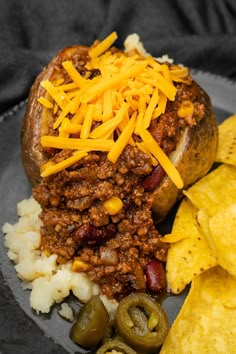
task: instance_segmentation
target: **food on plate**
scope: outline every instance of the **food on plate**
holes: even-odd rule
[[[233,204],[219,211],[214,215],[209,217],[207,211],[204,209],[198,211],[197,216],[197,221],[199,226],[199,230],[205,238],[209,248],[216,258],[219,265],[226,270],[232,275],[236,277],[236,240],[235,236],[236,226],[236,198],[233,202]]]
[[[61,305],[60,309],[58,310],[58,314],[64,319],[70,322],[73,322],[75,317],[74,316],[74,312],[71,306],[66,302],[62,302]]]
[[[226,352],[234,353],[236,345],[235,335],[236,295],[236,269],[235,265],[236,251],[235,233],[236,229],[236,167],[231,165],[231,161],[227,164],[221,164],[183,193],[188,197],[183,199],[177,212],[171,233],[164,237],[163,241],[169,242],[170,246],[168,252],[166,268],[167,284],[175,294],[183,290],[186,285],[191,283],[190,291],[166,338],[160,353],[207,353],[211,352],[218,353]],[[219,147],[218,151],[226,149],[224,145]],[[219,141],[221,141],[222,130],[220,129]],[[193,270],[196,265],[197,269],[193,274]],[[233,122],[230,117],[229,123]]]
[[[171,242],[167,257],[166,268],[166,277],[169,289],[175,294],[182,292],[185,288],[197,275],[210,268],[218,264],[213,252],[211,251],[205,238],[199,231],[196,222],[196,217],[198,209],[186,198],[181,201],[181,203],[176,214],[171,233],[166,241],[170,242],[170,235],[174,240],[176,242]],[[178,240],[175,235],[179,236]]]
[[[117,339],[116,339],[105,342],[97,351],[96,354],[106,354],[110,353],[115,354],[124,354],[122,353],[129,354],[136,354],[136,351],[135,351],[126,344],[123,342]]]
[[[199,209],[206,209],[210,216],[214,215],[216,213],[222,209],[227,207],[231,205],[236,199],[236,169],[234,166],[223,164],[217,168],[200,180],[187,190],[183,192],[193,204]]]
[[[71,263],[60,265],[56,262],[57,255],[47,256],[39,250],[40,246],[40,232],[41,222],[37,215],[42,211],[39,205],[32,197],[18,203],[17,207],[19,219],[15,224],[4,223],[3,231],[5,238],[5,245],[8,249],[8,256],[15,264],[15,268],[17,275],[27,286],[30,291],[30,306],[38,313],[49,313],[53,304],[62,302],[71,292],[77,297],[80,302],[85,303],[94,295],[99,294],[99,287],[95,284],[83,273],[72,272],[71,267]],[[105,303],[110,312],[117,306],[116,302],[104,298]]]
[[[163,60],[155,58],[145,52],[140,41],[131,43],[137,35],[129,37],[125,42],[125,51],[112,46],[118,36],[114,32],[101,42],[95,41],[91,47],[81,46],[68,47],[59,52],[37,78],[30,92],[27,109],[22,126],[22,161],[27,175],[33,186],[32,197],[18,204],[19,221],[14,225],[5,224],[4,228],[5,238],[9,258],[14,261],[17,274],[30,290],[30,305],[36,312],[48,313],[53,304],[62,302],[72,292],[84,305],[79,312],[70,332],[71,340],[87,349],[102,345],[97,353],[115,352],[132,352],[151,353],[159,349],[167,336],[169,325],[166,313],[156,301],[164,290],[179,294],[192,280],[195,291],[201,277],[219,264],[229,271],[233,269],[231,258],[227,261],[218,248],[224,246],[222,239],[214,249],[207,239],[213,236],[218,243],[217,227],[222,230],[222,217],[232,217],[228,230],[235,227],[234,210],[227,196],[221,205],[228,208],[223,214],[214,204],[221,194],[211,200],[214,190],[227,175],[229,186],[225,187],[226,194],[234,186],[235,172],[232,166],[220,167],[210,174],[215,180],[204,177],[212,167],[218,147],[218,129],[210,99],[204,90],[194,81],[186,67],[172,63],[166,56]],[[175,203],[183,197],[171,233],[163,237],[158,230],[158,225],[166,216]],[[70,306],[63,306],[59,312],[65,318],[72,322],[74,314]],[[231,309],[236,305],[230,290],[221,300]],[[110,328],[114,333],[107,339]],[[229,276],[228,284],[234,283]],[[108,319],[114,316],[114,322]]]
[[[235,124],[235,114],[225,120],[219,127],[219,143],[215,160],[222,163],[188,189],[183,191],[184,195],[188,197],[183,199],[177,211],[171,233],[163,237],[162,241],[169,243],[170,246],[168,252],[166,266],[166,277],[168,286],[173,293],[177,294],[184,290],[187,284],[190,284],[194,277],[213,266],[220,265],[232,275],[236,276],[235,261],[235,256],[236,252],[234,236],[235,232],[235,214],[236,192],[236,169],[233,165],[234,156],[233,151],[236,137]]]
[[[115,316],[115,322],[118,333],[125,341],[129,345],[138,352],[145,353],[153,353],[161,346],[164,341],[169,329],[169,323],[165,312],[159,303],[150,298],[147,294],[135,293],[131,293],[119,303]]]
[[[193,80],[188,74],[188,69],[182,66],[166,63],[160,64],[150,56],[143,57],[126,39],[128,51],[125,53],[110,46],[116,38],[117,34],[113,33],[100,43],[95,42],[92,47],[78,46],[66,48],[60,52],[48,65],[37,78],[31,90],[28,106],[22,129],[22,157],[24,166],[30,181],[34,184],[40,180],[40,166],[42,162],[47,162],[50,156],[42,145],[49,143],[43,135],[57,135],[59,126],[63,122],[61,129],[64,137],[69,134],[80,134],[79,127],[68,125],[68,120],[63,120],[69,116],[72,123],[81,124],[84,111],[77,112],[81,105],[84,109],[95,100],[93,123],[109,120],[114,114],[114,110],[120,108],[124,101],[128,103],[119,116],[127,110],[130,117],[133,110],[145,116],[143,126],[145,131],[147,127],[167,155],[176,150],[171,157],[186,185],[192,184],[198,178],[206,173],[213,162],[216,146],[216,123],[208,96]],[[192,161],[195,171],[188,171],[188,176],[182,165],[186,159],[188,166]],[[100,136],[98,131],[91,133],[92,138],[102,138],[102,131],[100,126]],[[152,175],[151,188],[155,190],[156,176]],[[158,172],[158,183],[164,182],[163,173]],[[156,126],[156,118],[161,121],[162,126]],[[114,95],[114,91],[120,95],[111,99],[109,95]],[[116,132],[120,133],[122,130],[121,123]],[[114,161],[114,150],[109,156]],[[125,85],[120,88],[116,87],[121,82]],[[203,158],[203,147],[207,153]],[[82,133],[82,137],[91,131]],[[111,125],[110,131],[116,130]],[[146,149],[143,144],[138,147]],[[148,102],[154,94],[152,102]],[[201,166],[197,163],[202,159]],[[165,119],[161,116],[165,112]],[[134,133],[138,133],[137,126]],[[206,145],[202,146],[202,139]],[[111,61],[116,58],[116,63]],[[103,146],[105,150],[110,148]],[[143,122],[138,118],[139,123]]]
[[[224,122],[219,125],[219,142],[217,151],[216,158],[215,158],[217,162],[224,163],[236,166],[236,114],[234,114],[226,119]]]
[[[193,279],[189,293],[180,311],[169,332],[160,352],[161,354],[178,353],[199,353],[204,354],[213,353],[235,353],[236,343],[236,279],[234,277],[218,266],[216,266],[203,272]]]
[[[229,270],[224,262],[220,262],[220,254],[225,258],[229,268],[231,268],[231,274],[236,274],[232,267],[235,254],[234,234],[235,226],[236,179],[236,167],[223,164],[216,168],[184,192],[188,199],[183,199],[178,209],[173,225],[171,234],[166,236],[166,240],[170,246],[168,253],[166,265],[166,273],[167,283],[173,293],[180,293],[192,280],[198,274],[216,265],[225,265],[225,269]],[[228,221],[227,225],[223,223],[224,218]],[[164,236],[163,241],[166,241]]]
[[[101,42],[96,41],[91,47],[75,46],[62,50],[41,73],[32,87],[22,129],[22,159],[27,174],[33,185],[33,197],[41,206],[41,250],[47,255],[57,254],[57,263],[62,264],[72,261],[72,271],[86,273],[92,281],[99,284],[102,293],[109,298],[120,299],[133,290],[159,292],[166,288],[163,263],[166,259],[168,245],[163,242],[154,224],[163,219],[180,195],[183,188],[188,186],[207,173],[214,160],[217,144],[217,125],[209,97],[190,76],[188,69],[180,65],[159,62],[153,57],[139,53],[135,48],[122,51],[112,46],[117,37],[115,31]],[[157,268],[158,277],[153,276]]]
[[[90,348],[94,347],[101,341],[105,334],[108,326],[109,320],[109,314],[104,305],[102,301],[98,295],[91,297],[87,303],[79,310],[76,320],[73,325],[70,332],[70,338],[76,343],[86,348]]]
[[[112,349],[127,353],[136,353],[137,350],[142,353],[152,353],[160,348],[168,332],[169,324],[166,313],[159,303],[146,294],[140,293],[130,293],[127,297],[123,298],[116,310],[108,314],[104,305],[99,296],[93,296],[80,310],[70,332],[70,336],[73,341],[84,348],[91,349],[100,343],[100,347],[96,353],[105,353]]]

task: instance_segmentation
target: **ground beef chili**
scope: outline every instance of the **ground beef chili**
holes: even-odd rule
[[[33,190],[33,196],[41,205],[43,209],[40,217],[43,222],[41,230],[42,240],[42,249],[58,255],[58,262],[63,263],[76,256],[89,267],[85,268],[92,280],[99,283],[103,292],[110,297],[118,297],[125,295],[132,289],[145,290],[146,284],[144,270],[151,258],[165,261],[166,255],[166,246],[160,240],[160,236],[154,225],[151,212],[152,200],[152,193],[144,191],[141,182],[143,176],[149,174],[152,168],[149,156],[137,149],[128,145],[116,165],[107,160],[105,153],[91,153],[72,168],[51,176],[46,179]],[[118,196],[123,202],[123,209],[117,214],[112,216],[107,213],[103,206],[103,202],[113,196]]]
[[[160,241],[161,236],[155,227],[152,215],[152,191],[166,174],[159,165],[154,170],[149,156],[135,147],[127,145],[116,163],[111,163],[103,152],[91,152],[74,165],[56,174],[43,179],[41,183],[33,189],[33,195],[42,207],[40,218],[43,223],[41,230],[41,247],[45,252],[58,254],[58,263],[64,263],[75,258],[80,261],[82,271],[86,272],[92,280],[99,284],[102,292],[109,297],[120,299],[133,290],[141,291],[158,289],[159,292],[165,285],[162,263],[166,261],[167,245]],[[176,84],[177,92],[175,101],[167,103],[166,112],[151,123],[149,130],[167,155],[175,149],[182,131],[188,125],[195,125],[204,116],[204,103],[199,98],[200,89],[190,76],[185,82]],[[115,195],[123,201],[123,207],[120,212],[113,216],[109,215],[103,206],[103,202]],[[177,110],[183,100],[189,100],[194,103],[194,113],[191,117],[181,118],[177,116]],[[66,150],[46,149],[45,152],[57,163],[72,154]],[[84,69],[84,63],[88,60],[86,50],[83,57],[73,59],[79,72],[83,75],[99,76],[99,72],[88,73]],[[154,269],[158,269],[160,284],[155,284],[155,280],[152,275]]]

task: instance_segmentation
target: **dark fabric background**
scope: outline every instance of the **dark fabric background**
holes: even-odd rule
[[[149,0],[145,1],[131,0],[94,0],[51,0],[47,2],[38,0],[0,0],[0,114],[26,97],[30,86],[35,77],[58,50],[66,46],[76,44],[90,44],[97,38],[102,39],[112,31],[116,30],[119,36],[118,45],[122,45],[123,41],[128,34],[135,32],[139,33],[148,51],[156,56],[167,53],[177,61],[192,67],[213,72],[232,78],[236,78],[236,68],[235,64],[236,50],[236,2],[232,0],[169,0]]]
[[[38,0],[0,0],[0,115],[9,110],[26,98],[30,87],[37,74],[41,71],[44,65],[63,47],[76,44],[90,45],[96,38],[102,39],[115,29],[119,37],[117,45],[121,46],[126,36],[131,33],[136,32],[140,35],[146,49],[155,56],[166,54],[185,65],[225,76],[236,81],[236,0],[175,0],[170,1],[162,0],[135,1],[131,0],[52,0],[48,1]],[[64,353],[63,349],[58,348],[52,341],[43,336],[41,332],[37,327],[18,307],[14,299],[0,276],[0,353],[8,354],[13,353],[21,354],[38,353]]]

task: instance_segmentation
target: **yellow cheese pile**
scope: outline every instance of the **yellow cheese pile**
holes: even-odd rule
[[[73,149],[73,156],[57,164],[50,161],[42,168],[41,176],[46,177],[71,165],[83,157],[91,150],[108,152],[107,158],[114,164],[127,144],[135,145],[151,157],[154,166],[160,163],[166,172],[179,189],[184,186],[181,178],[175,167],[159,146],[148,130],[151,121],[158,118],[161,114],[165,112],[167,100],[175,100],[176,90],[173,81],[180,82],[184,80],[188,74],[188,69],[184,67],[175,65],[160,64],[151,56],[143,56],[136,52],[131,55],[120,51],[113,52],[109,49],[116,39],[118,35],[114,32],[89,50],[90,61],[85,65],[88,70],[98,69],[101,74],[91,79],[81,76],[73,65],[72,61],[66,61],[61,64],[71,79],[71,83],[65,84],[61,80],[55,84],[47,80],[41,82],[42,87],[47,91],[49,99],[40,96],[39,102],[48,109],[52,109],[54,113],[60,108],[60,112],[52,128],[59,130],[58,136],[51,136],[45,135],[41,137],[41,143],[43,147],[51,147],[61,149]],[[137,135],[143,140],[137,144],[132,137],[133,133]],[[98,122],[96,128],[92,129],[94,122]],[[76,133],[76,138],[70,136]],[[115,135],[119,137],[114,140]]]

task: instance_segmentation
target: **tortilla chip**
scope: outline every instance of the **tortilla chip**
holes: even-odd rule
[[[218,266],[205,271],[194,279],[189,293],[177,317],[172,326],[160,352],[162,354],[169,354],[190,353],[195,354],[199,353],[203,354],[216,353],[236,353],[236,306],[226,306],[224,300],[225,294],[229,294],[233,297],[229,299],[231,305],[236,303],[236,283],[235,278],[230,275],[223,269]]]
[[[182,233],[181,234],[173,233],[169,233],[171,234],[166,234],[165,236],[160,238],[160,241],[166,243],[174,243],[183,239],[187,237],[188,236]]]
[[[218,148],[216,156],[215,161],[223,163],[230,164],[236,166],[236,114],[226,119],[223,123],[219,125],[219,139]]]
[[[229,275],[230,276],[226,276],[224,280],[225,286],[225,287],[227,290],[226,292],[222,292],[220,295],[220,298],[224,306],[230,308],[236,308],[236,278]]]
[[[186,191],[184,193],[198,209],[206,209],[210,217],[220,210],[226,208],[232,204],[236,201],[236,167],[224,164],[223,164],[204,177],[196,183]]]
[[[226,270],[232,275],[236,277],[236,203],[219,212],[211,217],[207,220],[206,210],[200,210],[197,214],[197,219],[199,227],[199,231],[205,238],[212,252],[215,256],[219,265]]]
[[[212,253],[204,237],[199,232],[197,227],[195,218],[197,210],[188,199],[183,199],[177,212],[172,230],[172,234],[183,235],[186,237],[175,243],[171,243],[168,251],[166,267],[166,273],[167,283],[172,292],[176,294],[180,293],[192,280],[192,279],[205,270],[215,266],[217,263],[216,259]]]

